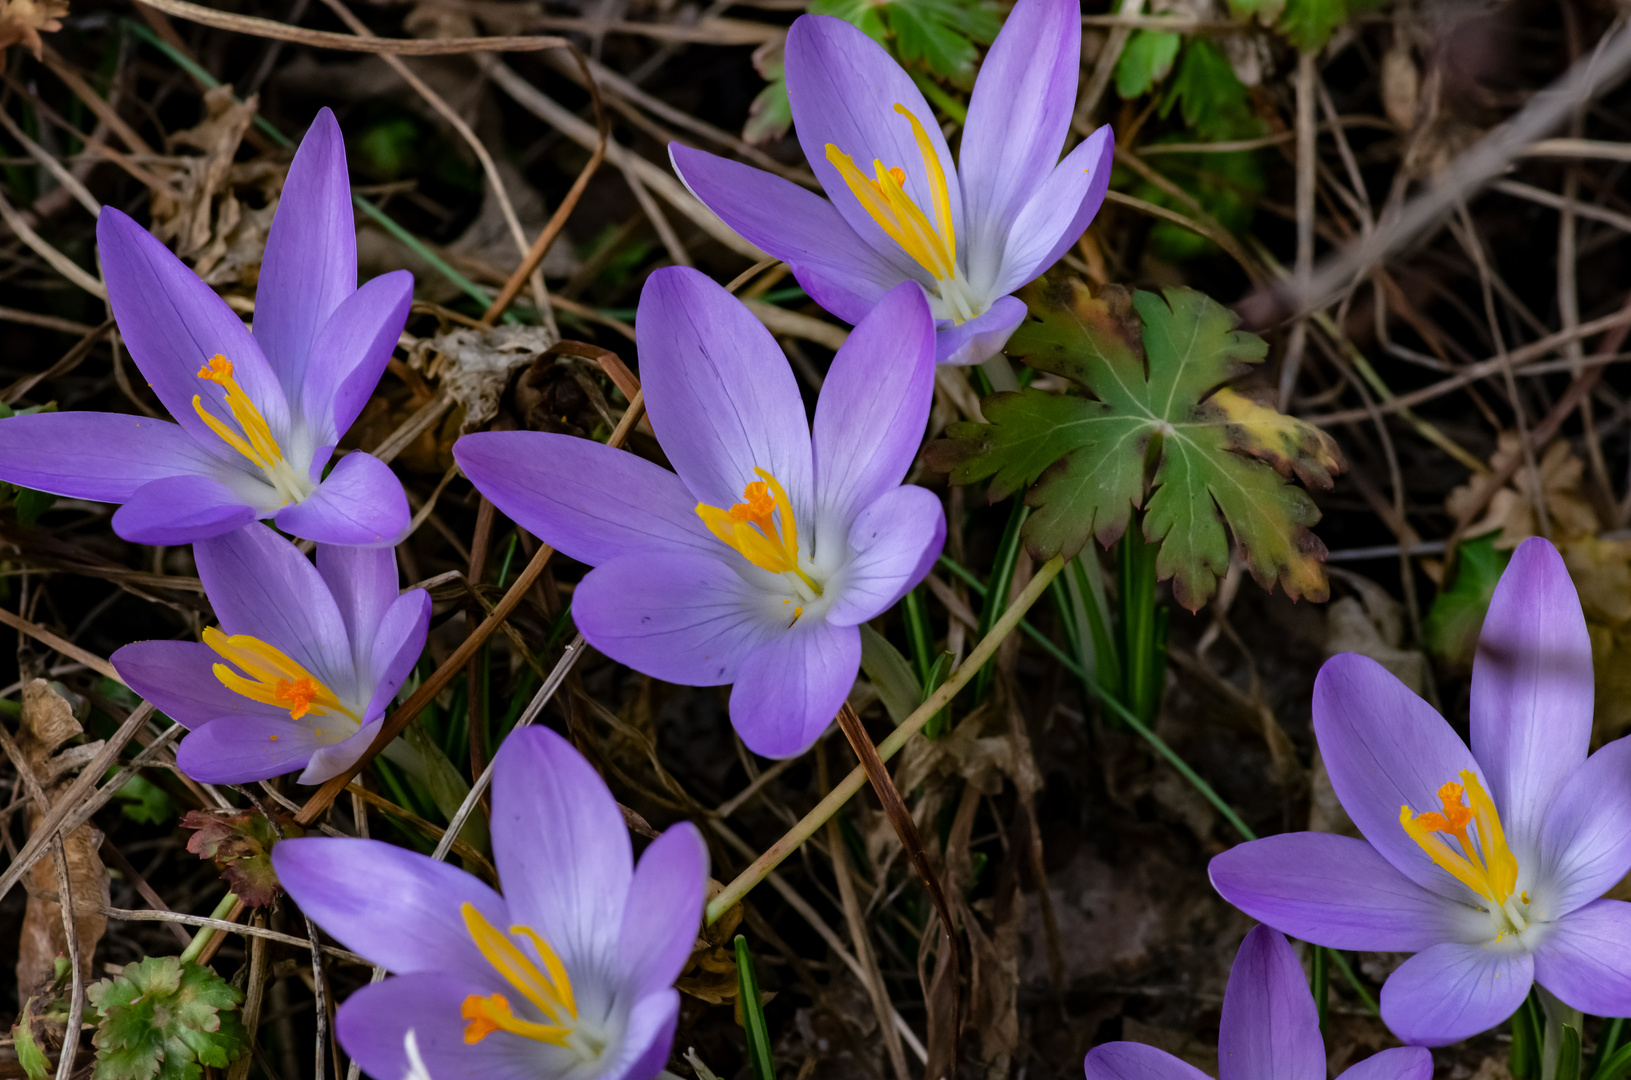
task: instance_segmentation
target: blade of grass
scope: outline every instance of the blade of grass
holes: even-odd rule
[[[748,1045],[748,1056],[755,1080],[775,1080],[775,1073],[768,1031],[752,953],[744,936],[738,934],[734,940],[739,982],[738,1004],[741,1022]]]

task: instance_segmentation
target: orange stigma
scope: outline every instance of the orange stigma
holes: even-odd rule
[[[343,715],[359,725],[362,719],[338,700],[334,692],[299,663],[271,644],[249,635],[228,635],[211,626],[203,631],[203,642],[229,663],[217,663],[212,667],[217,679],[229,689],[251,700],[288,709],[291,719],[299,720],[308,714],[315,716]],[[327,735],[325,728],[318,735]]]
[[[461,1017],[468,1022],[464,1035],[465,1044],[476,1044],[497,1030],[536,1041],[570,1047],[579,1020],[571,980],[556,953],[540,936],[526,926],[511,926],[508,936],[489,923],[469,902],[461,905],[461,914],[474,943],[493,968],[550,1022],[542,1023],[516,1018],[506,997],[498,992],[486,997],[473,994],[466,997],[461,1006]],[[512,940],[511,934],[529,939],[543,967],[539,966]]]
[[[1480,896],[1506,912],[1518,930],[1525,924],[1509,903],[1516,888],[1518,865],[1506,842],[1503,828],[1494,803],[1474,773],[1464,769],[1460,774],[1461,783],[1447,782],[1436,793],[1443,809],[1415,814],[1408,805],[1400,807],[1400,822],[1405,831],[1435,863]]]
[[[309,712],[313,702],[319,695],[315,682],[311,677],[304,677],[292,681],[284,679],[278,680],[273,695],[278,701],[289,705],[291,719],[299,719]]]
[[[793,574],[818,597],[823,589],[800,565],[797,523],[789,498],[780,483],[767,470],[755,468],[755,472],[762,480],[748,483],[744,489],[744,501],[726,509],[699,503],[695,511],[712,533],[754,565],[774,574]]]

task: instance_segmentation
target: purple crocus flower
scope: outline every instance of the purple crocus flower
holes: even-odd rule
[[[244,783],[302,769],[299,783],[318,784],[348,768],[373,741],[385,711],[424,648],[431,608],[429,593],[418,588],[399,595],[397,567],[392,549],[318,545],[315,566],[292,544],[264,525],[254,524],[195,544],[194,555],[200,577],[221,626],[204,630],[202,642],[144,641],[122,647],[110,659],[130,687],[190,730],[177,751],[178,764],[190,776],[207,783]]]
[[[1246,936],[1234,962],[1225,992],[1219,1035],[1218,1080],[1324,1080],[1328,1071],[1315,1003],[1293,950],[1281,934],[1265,926],[1257,926]],[[1204,1072],[1164,1051],[1134,1042],[1112,1042],[1095,1047],[1084,1058],[1086,1080],[1207,1080]],[[1430,1080],[1434,1068],[1430,1052],[1420,1047],[1394,1047],[1361,1060],[1340,1074],[1339,1080]]]
[[[933,329],[921,290],[905,284],[888,293],[841,346],[823,385],[811,430],[791,367],[762,323],[722,288],[693,269],[667,268],[650,275],[639,302],[636,329],[646,406],[657,437],[675,472],[593,441],[545,432],[490,432],[467,435],[454,446],[455,459],[474,485],[510,518],[564,554],[595,567],[576,588],[572,611],[586,640],[612,659],[667,682],[699,686],[733,684],[729,715],[748,748],[767,757],[787,757],[807,750],[842,705],[859,669],[860,624],[890,607],[926,574],[941,549],[946,524],[938,498],[923,488],[901,484],[924,434],[933,387]]]
[[[131,357],[177,424],[126,414],[70,412],[35,414],[0,420],[0,480],[71,497],[122,504],[111,520],[116,533],[132,542],[165,545],[191,543],[269,517],[285,532],[323,543],[391,546],[410,522],[405,493],[389,467],[367,453],[347,453],[324,478],[323,467],[375,388],[402,330],[411,300],[412,277],[406,270],[387,273],[357,289],[356,244],[342,134],[331,112],[321,111],[294,158],[269,234],[260,274],[253,336],[226,303],[154,237],[117,209],[105,208],[97,224],[99,251],[113,313]]]
[[[286,840],[273,849],[273,864],[280,881],[306,914],[344,945],[396,975],[353,994],[339,1010],[336,1027],[342,1046],[372,1077],[391,1080],[410,1075],[409,1031],[417,1051],[419,1073],[449,1080],[651,1080],[668,1062],[680,1000],[672,985],[691,954],[700,926],[709,855],[698,831],[689,822],[676,825],[651,843],[635,866],[627,827],[617,803],[591,765],[561,737],[546,728],[513,732],[496,755],[492,791],[492,849],[504,896],[464,871],[376,840],[319,837]]]
[[[1442,1046],[1488,1029],[1513,1013],[1536,981],[1571,1008],[1607,1017],[1631,1015],[1631,904],[1600,898],[1631,869],[1631,740],[1620,739],[1587,756],[1592,724],[1593,676],[1590,641],[1575,591],[1556,549],[1533,538],[1519,548],[1497,586],[1483,625],[1471,683],[1470,748],[1436,712],[1373,660],[1342,653],[1323,666],[1314,689],[1313,728],[1335,792],[1365,839],[1310,832],[1284,834],[1246,843],[1212,859],[1210,877],[1224,898],[1254,917],[1297,937],[1335,949],[1414,952],[1388,979],[1381,993],[1381,1017],[1405,1042]]]
[[[1060,162],[1076,99],[1081,35],[1079,0],[1018,0],[985,60],[972,93],[956,166],[931,109],[909,76],[864,32],[837,17],[806,15],[796,20],[786,40],[785,67],[789,98],[799,142],[828,200],[774,175],[678,144],[669,144],[674,168],[693,193],[741,236],[788,265],[809,295],[833,314],[853,325],[897,283],[916,281],[928,295],[938,331],[936,351],[939,363],[973,364],[997,355],[1027,310],[1011,293],[1052,266],[1086,229],[1106,195],[1113,149],[1111,129],[1102,126]]]

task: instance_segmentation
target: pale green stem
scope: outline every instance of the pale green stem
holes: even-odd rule
[[[1578,1034],[1583,1028],[1583,1016],[1580,1010],[1569,1007],[1547,990],[1537,984],[1538,996],[1543,1007],[1544,1023],[1541,1053],[1541,1080],[1554,1080],[1558,1076],[1560,1057],[1563,1047],[1564,1027],[1572,1027]]]
[[[995,392],[1018,392],[1021,388],[1013,368],[1006,355],[999,353],[983,362],[979,366],[986,376]]]
[[[191,942],[181,955],[180,960],[183,964],[195,961],[202,953],[216,934],[222,932],[210,927],[202,927],[195,934]],[[211,913],[210,918],[219,920],[227,918],[239,899],[235,893],[228,892]]]

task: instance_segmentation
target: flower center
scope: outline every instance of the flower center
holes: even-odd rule
[[[712,533],[755,566],[778,575],[792,575],[813,594],[808,599],[822,596],[822,586],[800,566],[797,525],[793,509],[782,485],[767,470],[756,468],[755,472],[762,480],[746,484],[743,501],[725,509],[699,503],[695,511]],[[794,614],[795,621],[803,610],[799,607]]]
[[[233,363],[221,354],[216,354],[196,373],[199,379],[221,386],[225,393],[225,404],[242,433],[234,431],[204,408],[201,395],[194,395],[193,407],[201,419],[222,439],[260,469],[285,503],[300,502],[314,490],[311,480],[287,462],[263,414],[235,380]]]
[[[343,715],[360,726],[361,719],[338,700],[334,692],[297,662],[275,647],[250,635],[227,636],[216,627],[203,630],[203,642],[245,675],[223,663],[214,664],[213,671],[218,680],[229,689],[252,700],[289,709],[291,719],[297,720],[309,714],[314,716]],[[317,734],[324,737],[329,732],[319,728]]]
[[[461,905],[461,914],[477,948],[501,976],[548,1019],[547,1024],[517,1018],[504,994],[468,995],[462,1004],[460,1016],[468,1022],[464,1035],[465,1044],[476,1044],[497,1030],[537,1041],[572,1049],[589,1061],[599,1056],[605,1045],[581,1027],[570,977],[556,953],[541,936],[526,926],[512,925],[507,935],[492,925],[469,902]],[[543,971],[527,956],[509,935],[523,935],[532,943],[543,964]]]
[[[1408,805],[1401,806],[1400,822],[1405,831],[1435,863],[1493,906],[1489,910],[1503,914],[1513,931],[1520,933],[1528,926],[1528,893],[1514,897],[1519,867],[1507,844],[1499,816],[1490,796],[1470,769],[1459,773],[1462,783],[1446,782],[1437,793],[1443,809],[1439,812],[1413,813]]]

